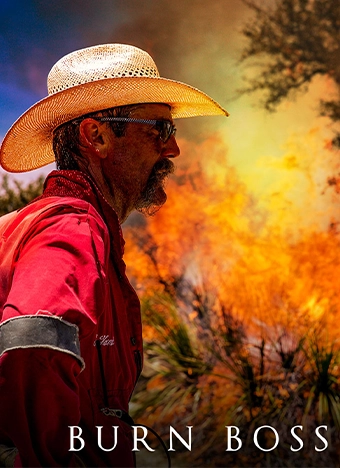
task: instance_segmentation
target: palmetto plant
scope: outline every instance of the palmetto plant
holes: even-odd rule
[[[313,412],[317,420],[321,423],[328,424],[332,422],[339,431],[340,429],[340,380],[338,371],[340,363],[340,352],[334,348],[334,344],[327,346],[320,339],[320,334],[318,337],[314,334],[310,340],[308,346],[305,351],[309,366],[306,373],[306,378],[304,382],[304,387],[308,389],[308,396],[305,409],[305,414],[307,415]]]
[[[211,371],[211,365],[205,361],[193,334],[189,332],[188,327],[181,318],[175,306],[173,299],[167,294],[161,295],[157,294],[146,298],[141,302],[146,326],[152,327],[153,333],[151,339],[145,340],[145,352],[146,360],[143,375],[139,384],[139,390],[132,404],[132,409],[135,417],[142,418],[148,416],[150,412],[155,414],[155,408],[160,409],[160,417],[166,418],[167,413],[174,414],[174,408],[185,408],[188,403],[194,412],[194,402],[198,400],[200,391],[197,387],[198,380],[200,376]]]
[[[221,306],[222,321],[217,327],[213,320],[205,320],[204,314],[191,321],[184,316],[174,298],[168,294],[144,296],[143,309],[147,336],[149,326],[152,331],[146,340],[145,368],[132,404],[133,412],[138,421],[156,427],[164,436],[169,425],[182,428],[186,425],[194,425],[200,445],[193,453],[183,455],[191,466],[201,466],[214,460],[217,466],[251,466],[255,463],[259,466],[306,466],[317,466],[320,460],[315,457],[314,442],[310,436],[317,425],[326,424],[329,428],[328,439],[335,441],[339,433],[339,384],[337,376],[339,353],[334,346],[327,347],[318,343],[325,342],[324,338],[313,339],[312,330],[308,337],[297,335],[289,341],[285,330],[275,339],[270,329],[255,340],[241,321],[234,318],[230,307]],[[279,448],[268,454],[254,449],[251,434],[259,427],[268,424],[276,428],[283,442]],[[238,427],[244,439],[243,450],[225,459],[225,425],[233,425]],[[303,438],[307,453],[300,457],[289,450],[291,442],[290,429],[297,424],[305,427]],[[323,462],[328,466],[334,466],[335,448],[323,455]],[[274,441],[264,433],[261,441],[262,447],[271,447]],[[203,321],[208,328],[203,336],[199,325]],[[286,342],[292,343],[288,348]]]

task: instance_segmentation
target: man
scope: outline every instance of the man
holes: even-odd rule
[[[165,202],[164,180],[173,170],[172,159],[179,155],[173,118],[207,115],[227,115],[226,111],[205,94],[187,85],[160,77],[152,58],[144,51],[128,45],[107,44],[76,51],[64,57],[53,66],[48,79],[49,96],[37,103],[22,115],[8,132],[1,147],[0,162],[6,170],[16,172],[31,170],[56,160],[57,168],[46,179],[43,195],[23,209],[3,217],[0,221],[1,290],[0,295],[1,324],[0,329],[0,440],[4,457],[14,458],[16,466],[134,466],[128,403],[142,368],[142,343],[139,301],[126,277],[120,225],[134,209],[151,214]],[[80,435],[75,426],[82,428],[81,439],[70,439],[70,433]],[[102,426],[98,443],[98,427]],[[12,451],[3,447],[15,447]]]

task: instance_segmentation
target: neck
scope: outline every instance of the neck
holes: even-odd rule
[[[79,170],[83,172],[92,179],[97,186],[102,195],[106,201],[115,211],[117,213],[120,224],[122,224],[127,218],[134,208],[134,204],[131,200],[129,204],[128,197],[124,194],[119,189],[110,178],[106,176],[104,171],[101,170],[101,167],[95,166],[94,167],[90,164],[86,165],[79,161]]]

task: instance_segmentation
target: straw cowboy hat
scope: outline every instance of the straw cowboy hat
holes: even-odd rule
[[[0,165],[9,172],[23,172],[38,168],[54,161],[54,155],[52,145],[53,132],[57,127],[66,122],[85,114],[117,106],[142,103],[166,103],[170,105],[173,118],[178,118],[209,115],[229,115],[226,111],[216,102],[204,93],[186,84],[161,77],[153,60],[145,51],[130,45],[116,44],[104,44],[76,51],[60,59],[52,68],[48,76],[48,96],[32,106],[16,121],[7,133],[2,144],[0,154]]]

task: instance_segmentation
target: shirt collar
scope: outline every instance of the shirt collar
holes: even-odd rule
[[[44,189],[41,198],[52,197],[50,196],[72,197],[84,200],[93,205],[102,217],[108,228],[113,241],[118,239],[122,255],[124,248],[124,241],[121,228],[118,217],[116,212],[107,201],[94,181],[86,174],[77,170],[53,170],[47,177],[44,184]]]

